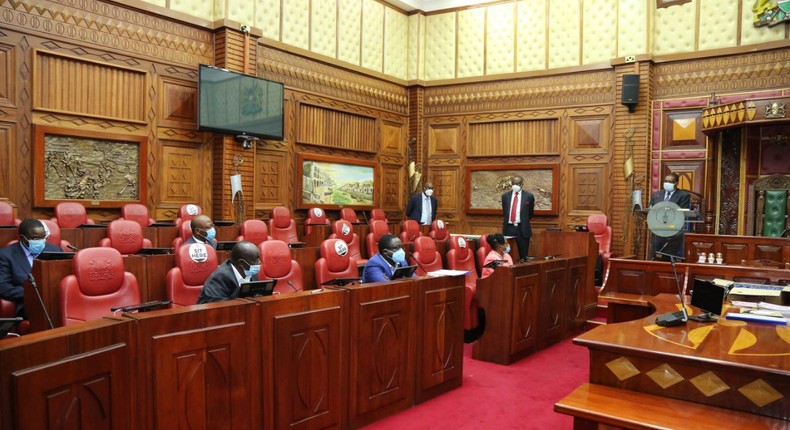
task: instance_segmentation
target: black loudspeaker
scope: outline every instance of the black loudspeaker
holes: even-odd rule
[[[639,87],[640,75],[636,74],[624,74],[622,82],[622,87],[621,104],[628,106],[629,112],[634,112],[639,98]]]

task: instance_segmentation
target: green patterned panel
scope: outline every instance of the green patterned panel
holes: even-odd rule
[[[787,201],[787,191],[783,190],[766,190],[765,195],[764,218],[762,236],[778,237],[785,229],[785,224]]]

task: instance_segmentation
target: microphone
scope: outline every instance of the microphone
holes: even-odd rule
[[[664,253],[660,251],[656,252],[657,255],[661,255],[666,257],[673,258],[676,260],[685,260],[685,258],[683,257],[677,256],[672,254]]]
[[[28,279],[32,286],[36,294],[41,307],[48,322],[50,329],[55,329],[49,314],[45,306],[32,273],[28,273]]]
[[[286,280],[287,284],[295,291],[293,292],[298,292],[301,291],[297,289],[290,280]]]
[[[367,218],[366,214],[363,210],[362,213],[362,214],[365,220],[365,224],[369,224],[369,222]]]
[[[669,243],[669,241],[666,241],[660,250],[655,253],[651,259],[651,261],[655,261],[657,255],[666,255],[662,253]]]
[[[419,236],[416,234],[411,237],[410,238],[408,242],[412,242]]]
[[[80,251],[80,248],[78,248],[70,244],[65,245],[70,249],[74,251]]]
[[[685,306],[685,302],[676,268],[676,260],[684,258],[669,254],[665,254],[660,251],[657,254],[668,256],[670,260],[681,306],[681,311],[676,312],[672,312],[658,316],[654,322],[658,325],[668,327],[685,325],[689,318]]]
[[[423,273],[427,274],[428,272],[421,264],[416,258],[413,258],[413,253],[409,255],[409,260],[414,261],[418,267],[422,270]]]

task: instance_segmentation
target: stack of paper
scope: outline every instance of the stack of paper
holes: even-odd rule
[[[456,270],[442,269],[435,271],[431,272],[427,272],[427,275],[432,276],[463,276],[467,275],[470,271]]]

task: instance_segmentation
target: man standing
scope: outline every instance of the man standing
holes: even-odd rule
[[[433,195],[433,185],[429,182],[425,182],[422,193],[413,195],[409,201],[406,210],[407,217],[421,224],[430,225],[436,217],[437,209],[437,199],[431,195]]]
[[[33,261],[43,252],[63,252],[60,248],[46,242],[47,234],[44,224],[40,221],[35,219],[25,219],[18,227],[19,241],[4,248],[0,249],[0,298],[11,301],[16,302],[16,315],[26,318],[23,304],[24,298],[24,284],[32,270]]]
[[[651,207],[663,201],[669,201],[675,203],[682,209],[690,209],[690,195],[687,191],[677,188],[679,177],[676,173],[669,173],[664,177],[663,189],[652,194],[650,204]],[[673,236],[664,238],[651,234],[651,249],[652,259],[656,259],[656,252],[682,257],[684,256],[684,232],[682,228],[678,233]]]
[[[191,237],[183,242],[183,245],[186,245],[195,243],[199,243],[208,245],[215,249],[217,248],[217,241],[215,240],[216,234],[216,230],[212,220],[206,215],[197,215],[190,222],[190,226],[192,233]]]
[[[532,235],[531,224],[530,222],[534,212],[535,198],[530,192],[523,190],[523,178],[515,174],[512,179],[512,190],[507,192],[502,195],[503,220],[503,234],[506,236],[514,236],[519,250],[520,259],[524,260],[528,256],[530,240]]]
[[[232,248],[229,259],[219,266],[207,279],[202,289],[197,303],[201,304],[231,300],[238,297],[241,284],[258,280],[257,274],[260,272],[261,264],[259,248],[250,242],[241,241]]]

